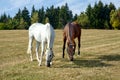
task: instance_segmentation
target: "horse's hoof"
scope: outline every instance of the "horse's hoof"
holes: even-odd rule
[[[80,55],[80,52],[78,52],[78,55]]]
[[[72,61],[73,61],[73,57],[72,59],[69,60]]]
[[[40,64],[39,62],[38,66],[42,66],[41,62]]]
[[[64,55],[61,57],[64,58]]]
[[[50,63],[49,64],[48,62],[47,67],[50,67]]]
[[[43,66],[40,64],[38,64],[38,66]]]

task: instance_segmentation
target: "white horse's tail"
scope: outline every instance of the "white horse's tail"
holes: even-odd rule
[[[28,45],[27,54],[31,54],[32,52],[32,47],[33,39],[34,37],[29,34],[29,41]]]
[[[28,47],[27,52],[28,55],[29,53],[30,55],[31,51]]]
[[[32,52],[32,47],[28,47],[30,46],[28,44],[27,54],[31,54]]]

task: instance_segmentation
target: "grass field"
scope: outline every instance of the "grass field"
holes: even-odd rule
[[[38,66],[38,62],[36,61],[36,57],[34,53],[34,61],[30,63],[30,59],[28,54],[26,53],[28,44],[28,31],[24,30],[8,30],[10,31],[5,30],[1,30],[0,33],[0,80],[119,80],[120,78],[120,31],[118,30],[82,30],[81,45],[81,54],[79,57],[76,53],[74,57],[75,60],[72,62],[69,61],[68,56],[69,55],[65,54],[65,59],[62,59],[62,43],[63,45],[62,38],[62,30],[56,30],[56,35],[54,47],[54,52],[55,56],[53,60],[53,65],[49,68],[44,65],[45,61],[45,58],[43,61],[42,66]],[[35,49],[35,42],[33,48]],[[76,48],[76,52],[77,54],[77,50]]]

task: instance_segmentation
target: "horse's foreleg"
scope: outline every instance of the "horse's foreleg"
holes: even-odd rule
[[[39,51],[39,48],[40,42],[37,41],[36,44],[36,56],[38,63],[40,61],[39,58],[39,53],[38,55]]]
[[[75,54],[76,46],[75,40],[74,42],[74,52],[73,56]]]
[[[44,47],[45,43],[43,42],[41,42],[41,54],[39,64],[40,67],[42,64],[42,58],[44,54]]]
[[[80,55],[80,45],[81,47],[80,42],[80,37],[78,37],[78,55]]]
[[[63,40],[63,53],[62,58],[64,58],[64,53],[66,41],[66,37],[64,37]]]
[[[29,37],[29,40],[27,53],[30,54],[30,60],[33,61],[32,54],[32,47],[33,37],[31,37],[33,36]]]

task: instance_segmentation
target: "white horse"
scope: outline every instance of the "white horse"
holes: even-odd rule
[[[36,53],[37,61],[39,62],[39,66],[41,66],[42,60],[43,55],[44,55],[45,45],[47,42],[47,45],[45,46],[47,46],[45,54],[46,54],[46,63],[44,63],[48,66],[46,67],[50,67],[50,65],[52,61],[53,56],[54,56],[53,52],[52,48],[53,50],[53,46],[55,34],[53,27],[48,23],[44,24],[46,25],[39,23],[36,23],[32,24],[29,28],[29,41],[27,53],[31,55],[30,56],[31,61],[33,61],[32,54],[32,47],[33,39],[37,40],[36,41]],[[40,60],[38,54],[39,48],[40,42],[41,44],[41,53]]]

